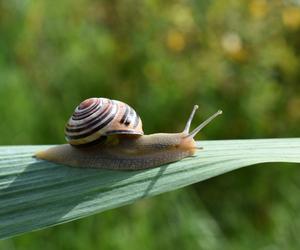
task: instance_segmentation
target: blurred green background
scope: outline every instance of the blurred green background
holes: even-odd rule
[[[198,103],[200,108],[193,125],[199,124],[202,120],[220,108],[224,110],[224,115],[205,129],[197,139],[213,139],[295,137],[300,136],[300,1],[268,0],[122,0],[9,0],[0,0],[0,143],[4,145],[64,143],[63,127],[76,105],[86,98],[94,96],[108,97],[124,101],[133,106],[142,118],[145,133],[181,131],[193,105]],[[300,249],[300,168],[295,165],[270,164],[256,166],[214,178],[180,190],[140,201],[132,205],[109,211],[66,224],[0,241],[0,250],[39,249],[73,249],[77,250],[104,249],[260,249],[268,250],[287,249]]]

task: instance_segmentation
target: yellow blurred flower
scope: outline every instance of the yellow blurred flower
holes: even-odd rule
[[[223,35],[222,40],[222,46],[225,51],[231,53],[235,53],[241,50],[242,48],[242,43],[240,38],[238,34],[236,33],[227,33]]]
[[[191,30],[194,26],[195,25],[194,20],[191,9],[181,4],[176,4],[171,8],[170,12],[170,16],[174,24],[179,28],[186,31],[187,30]]]
[[[175,30],[169,30],[167,34],[166,40],[167,46],[170,50],[177,52],[179,52],[183,50],[185,48],[186,44],[186,40],[183,33],[180,32]]]
[[[226,54],[231,58],[238,61],[244,61],[246,58],[246,52],[243,48],[243,45],[240,37],[237,33],[231,32],[224,34],[221,39],[221,45]]]
[[[252,0],[249,5],[249,10],[252,16],[256,18],[264,18],[267,13],[268,9],[268,5],[266,0]]]
[[[284,25],[291,29],[296,29],[300,27],[300,8],[296,7],[289,7],[285,9],[284,9],[282,13],[282,20]]]

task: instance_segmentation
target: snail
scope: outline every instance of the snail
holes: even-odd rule
[[[68,144],[58,145],[36,153],[36,158],[70,166],[77,167],[97,168],[119,170],[132,170],[145,169],[159,166],[168,163],[180,160],[186,157],[191,156],[195,153],[197,148],[195,140],[193,139],[196,134],[216,117],[223,112],[220,110],[203,122],[191,132],[189,132],[192,120],[198,107],[199,106],[195,105],[183,131],[179,133],[160,133],[145,135],[142,129],[142,122],[140,118],[133,108],[123,102],[104,98],[89,98],[80,103],[75,110],[65,127],[65,136]]]

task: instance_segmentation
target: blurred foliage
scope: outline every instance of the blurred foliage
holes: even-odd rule
[[[200,139],[252,138],[267,137],[295,137],[300,135],[300,7],[298,1],[268,0],[168,0],[164,1],[150,0],[100,0],[18,0],[0,1],[0,143],[5,145],[24,144],[52,144],[64,142],[63,131],[64,124],[76,105],[85,98],[93,96],[104,96],[124,101],[135,107],[143,120],[145,133],[174,132],[182,129],[193,104],[198,103],[201,108],[193,126],[221,107],[224,112],[224,116],[204,130]],[[111,211],[75,222],[22,236],[0,242],[0,249],[108,249],[140,249],[140,245],[147,249],[299,249],[300,222],[299,217],[300,199],[299,170],[295,167],[279,166],[252,168],[213,179],[184,190],[139,202],[135,205]]]

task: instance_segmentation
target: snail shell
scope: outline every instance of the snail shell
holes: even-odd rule
[[[81,103],[76,108],[65,127],[65,136],[67,141],[72,145],[79,145],[88,144],[98,140],[100,137],[116,134],[144,135],[142,128],[142,123],[140,118],[133,108],[126,104],[120,101],[107,99],[108,98],[88,98]]]

